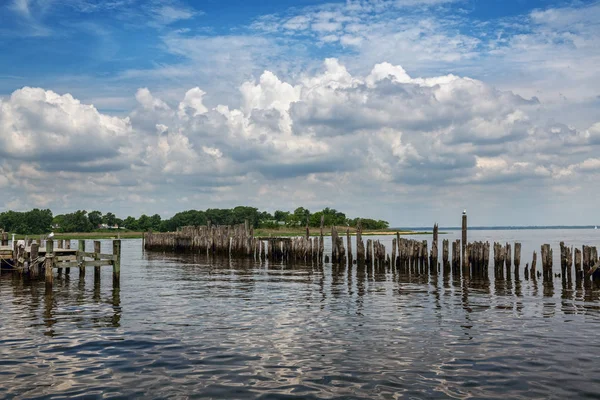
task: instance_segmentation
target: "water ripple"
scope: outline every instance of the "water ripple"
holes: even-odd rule
[[[550,289],[538,281],[520,279],[503,280],[402,274],[397,271],[376,272],[355,266],[268,265],[245,261],[215,261],[199,255],[142,254],[140,241],[123,241],[122,287],[114,290],[109,269],[103,271],[100,284],[94,284],[92,273],[80,280],[76,271],[56,279],[53,291],[47,292],[42,281],[29,281],[4,272],[0,278],[0,397],[5,398],[258,398],[262,399],[443,398],[598,398],[600,366],[597,329],[600,318],[600,294],[595,287],[562,286],[559,278]]]

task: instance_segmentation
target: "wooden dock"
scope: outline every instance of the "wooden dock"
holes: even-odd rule
[[[78,269],[80,276],[85,276],[86,267],[94,267],[94,279],[100,280],[100,268],[104,266],[112,266],[113,272],[113,286],[120,286],[121,240],[113,240],[111,253],[101,253],[101,241],[94,241],[94,251],[88,252],[85,247],[85,240],[78,240],[78,249],[71,249],[71,240],[48,240],[42,241],[42,245],[30,239],[25,241],[17,241],[11,247],[3,239],[0,248],[0,268],[13,270],[19,274],[27,274],[34,279],[43,274],[47,285],[52,285],[55,273],[69,275],[72,267]]]

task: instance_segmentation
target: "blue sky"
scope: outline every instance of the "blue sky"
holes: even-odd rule
[[[453,211],[469,207],[482,224],[588,223],[582,211],[596,209],[589,196],[578,196],[578,210],[564,211],[573,202],[569,195],[589,191],[600,167],[596,152],[600,134],[600,3],[596,1],[452,0],[272,1],[6,0],[0,4],[0,150],[1,190],[8,194],[0,208],[47,206],[59,211],[79,208],[115,210],[122,215],[160,212],[164,217],[183,209],[251,204],[264,209],[333,206],[353,215],[372,207],[372,216],[399,224],[454,223]],[[56,182],[62,189],[43,196],[35,186],[38,181]],[[95,187],[102,195],[92,196],[77,189],[77,182]],[[75,157],[72,152],[84,146],[94,147]],[[468,187],[469,196],[455,187]]]

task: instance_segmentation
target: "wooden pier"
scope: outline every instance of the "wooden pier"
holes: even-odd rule
[[[80,276],[85,276],[86,267],[94,267],[94,276],[95,280],[100,280],[100,268],[104,266],[112,266],[113,274],[113,286],[120,286],[121,240],[113,240],[111,253],[101,253],[101,241],[94,241],[94,252],[88,252],[85,248],[85,240],[78,240],[78,248],[72,249],[70,240],[41,240],[42,247],[38,242],[32,240],[16,241],[10,247],[5,233],[3,234],[0,249],[0,268],[5,269],[11,269],[20,274],[27,274],[33,278],[44,275],[47,286],[52,285],[55,273],[69,275],[72,267],[78,269]]]

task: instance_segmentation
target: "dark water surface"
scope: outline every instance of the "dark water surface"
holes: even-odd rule
[[[56,278],[52,293],[46,293],[43,280],[34,282],[4,272],[0,279],[0,398],[120,397],[171,398],[553,398],[600,398],[600,291],[592,287],[564,286],[558,277],[552,286],[522,278],[506,280],[484,279],[402,275],[395,272],[375,273],[371,268],[262,265],[248,261],[211,261],[202,256],[142,253],[140,240],[123,240],[121,288],[113,290],[110,267],[103,270],[101,285],[95,286],[91,270],[82,281],[74,268],[69,279]],[[531,252],[544,242],[554,244],[555,270],[559,272],[558,243],[597,245],[600,235],[593,231],[479,231],[471,233],[469,240],[523,241],[523,265],[531,259]],[[449,233],[450,240],[461,232]]]

